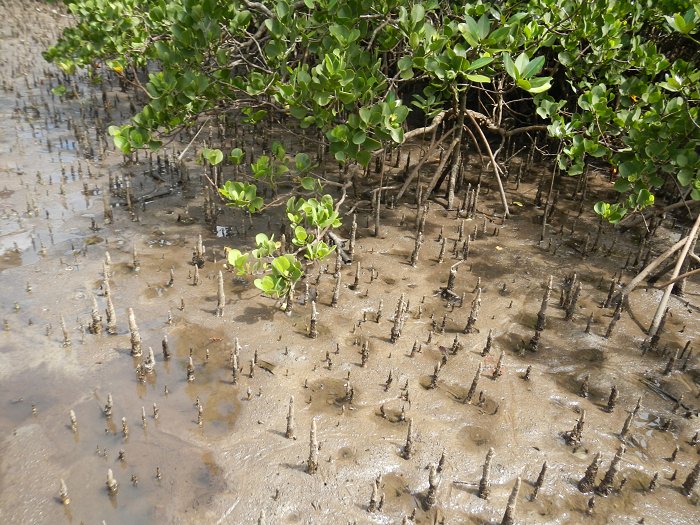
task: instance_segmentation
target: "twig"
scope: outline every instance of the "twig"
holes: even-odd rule
[[[695,269],[684,273],[660,285],[655,285],[654,288],[661,289],[669,285],[671,285],[690,276],[700,273],[700,267]]]
[[[628,296],[630,292],[636,288],[643,280],[663,262],[684,246],[687,241],[687,236],[677,242],[661,255],[656,258],[649,264],[629,283],[618,293],[617,297]]]
[[[437,128],[448,114],[448,111],[443,111],[434,117],[430,125],[421,128],[417,128],[408,132],[404,133],[404,141],[407,141],[421,135],[423,135],[431,132]]]
[[[190,147],[197,138],[203,129],[205,125],[209,122],[210,118],[211,117],[208,117],[197,132],[178,157],[178,162],[182,161],[183,158],[186,153]]]
[[[454,132],[454,128],[445,134],[437,141],[433,138],[433,141],[424,155],[419,160],[417,164],[412,168],[411,172],[396,196],[395,200],[398,202],[402,197],[420,170],[431,155],[432,155],[436,148],[440,146],[444,140],[450,136],[450,134]]]
[[[700,205],[700,200],[688,200],[682,199],[674,203],[651,211],[650,216],[660,215],[681,207],[690,207]],[[627,229],[635,225],[643,219],[643,213],[639,213],[638,215],[629,215],[623,218],[620,222],[621,226],[623,223]]]
[[[508,218],[510,215],[506,196],[500,176],[499,168],[490,146],[481,128],[475,118],[472,111],[467,111],[467,115],[477,130],[488,153],[493,166],[494,174],[496,178],[498,185],[502,203],[504,210],[504,219]]]
[[[348,252],[343,248],[345,241],[337,235],[331,231],[327,231],[326,235],[335,245],[337,249],[338,253],[342,260],[344,264],[349,264],[352,262],[352,258]]]
[[[455,138],[450,144],[443,156],[442,162],[439,164],[433,177],[430,181],[425,191],[424,196],[424,200],[427,200],[430,196],[436,185],[452,154],[452,153],[459,143],[459,139]]]
[[[683,247],[671,277],[672,280],[678,276],[683,263],[698,233],[698,229],[700,228],[700,215],[699,213]],[[670,283],[666,288],[653,319],[649,329],[649,335],[651,336],[655,335],[658,329],[672,291],[673,283]]]
[[[259,2],[253,2],[249,0],[243,0],[247,7],[260,11],[270,18],[275,18],[275,17],[271,10],[266,6]]]

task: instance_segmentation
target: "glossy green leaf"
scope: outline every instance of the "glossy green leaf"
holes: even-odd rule
[[[504,67],[507,73],[512,79],[516,80],[520,77],[509,53],[503,53],[502,58]]]
[[[312,191],[314,189],[316,180],[312,177],[303,177],[300,182],[303,188],[308,191]]]
[[[490,78],[484,75],[478,74],[467,74],[465,75],[467,79],[473,82],[481,83],[490,82],[491,80]]]
[[[222,162],[224,157],[223,152],[219,149],[214,149],[204,148],[202,151],[202,156],[206,161],[212,165],[217,165]]]

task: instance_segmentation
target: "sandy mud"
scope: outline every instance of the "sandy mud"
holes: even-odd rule
[[[341,290],[337,307],[330,306],[336,280],[334,257],[307,272],[289,316],[250,283],[224,271],[226,303],[221,317],[217,317],[217,281],[226,246],[247,247],[257,231],[280,234],[280,217],[274,213],[249,219],[219,203],[195,161],[197,142],[178,163],[176,157],[190,140],[181,135],[162,152],[127,160],[113,148],[105,127],[127,117],[132,94],[120,91],[116,76],[67,83],[76,96],[57,97],[50,90],[64,80],[39,54],[69,20],[47,3],[5,1],[0,37],[0,320],[0,522],[7,524],[105,523],[314,524],[414,523],[499,524],[517,479],[522,480],[513,515],[518,524],[692,524],[700,514],[697,485],[687,496],[682,488],[700,458],[697,439],[700,373],[697,357],[700,285],[689,279],[683,298],[674,297],[659,341],[643,341],[662,291],[650,287],[634,290],[608,336],[616,302],[604,307],[612,278],[615,292],[638,272],[649,248],[654,256],[684,235],[688,217],[668,217],[642,251],[638,248],[643,229],[626,232],[596,222],[591,198],[574,179],[564,180],[542,242],[542,208],[535,206],[537,187],[550,170],[545,160],[506,184],[514,216],[504,223],[495,189],[484,170],[476,212],[467,218],[432,201],[425,213],[424,241],[412,267],[419,210],[412,191],[395,207],[382,203],[379,236],[366,194],[344,204],[341,237],[349,238],[354,208],[358,227],[353,263],[340,266]],[[215,127],[202,134],[258,153],[273,134],[291,150],[301,144],[281,129],[221,137]],[[536,351],[530,347],[550,275],[553,285]],[[589,493],[578,486],[598,452],[601,462]],[[127,309],[133,309],[142,355],[134,357]],[[609,186],[607,173],[589,172],[588,193]],[[200,234],[206,250],[196,282],[192,254]],[[389,174],[403,170],[409,147],[391,155]],[[465,179],[475,188],[482,169],[474,154]],[[318,309],[318,338],[308,337],[312,298]],[[308,474],[310,448],[316,449],[317,472]],[[108,334],[108,301],[112,300],[114,334]],[[451,266],[457,270],[451,294],[446,293]],[[115,492],[107,487],[109,469],[119,486]],[[293,396],[293,424],[288,438],[288,413]],[[379,184],[372,170],[363,187]],[[481,478],[491,448],[488,479]],[[613,386],[619,395],[608,411]],[[310,447],[312,420],[317,428]]]

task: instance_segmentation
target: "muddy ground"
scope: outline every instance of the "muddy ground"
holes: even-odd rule
[[[192,161],[200,144],[193,145],[180,168],[173,158],[184,145],[175,141],[161,155],[126,163],[99,130],[129,114],[129,97],[108,74],[101,83],[74,83],[77,97],[51,95],[60,78],[39,56],[67,19],[43,3],[4,0],[0,45],[0,294],[0,522],[9,524],[102,523],[174,523],[253,524],[264,510],[268,524],[402,523],[482,524],[499,523],[517,477],[523,478],[514,517],[518,523],[692,524],[700,513],[697,488],[687,497],[680,488],[700,457],[697,443],[700,374],[697,357],[686,351],[664,375],[671,355],[697,344],[700,285],[689,280],[683,299],[674,296],[658,348],[643,354],[641,346],[662,291],[651,288],[635,290],[610,337],[604,337],[615,310],[603,307],[611,277],[626,283],[634,276],[639,232],[604,227],[596,251],[583,256],[597,234],[597,223],[586,200],[581,217],[575,180],[564,180],[544,242],[540,242],[542,210],[533,203],[545,162],[506,187],[514,217],[503,223],[495,187],[485,171],[476,216],[465,220],[463,236],[474,235],[467,260],[458,267],[455,291],[465,304],[447,302],[440,292],[447,280],[462,219],[433,201],[426,216],[424,242],[415,268],[410,265],[417,211],[412,193],[393,209],[383,208],[380,235],[376,238],[369,206],[357,206],[358,235],[354,261],[362,264],[359,286],[352,290],[356,264],[342,266],[339,306],[332,308],[334,261],[309,271],[310,296],[318,303],[318,338],[307,337],[311,308],[300,289],[289,317],[248,282],[225,272],[226,307],[217,318],[217,281],[225,246],[249,246],[255,231],[280,232],[276,215],[246,219],[215,202],[216,220],[207,224],[203,168]],[[592,497],[576,487],[597,452],[601,452],[600,483],[622,441],[627,445],[609,495]],[[667,218],[651,242],[655,255],[683,235],[687,219]],[[583,287],[571,321],[558,303],[565,279],[575,271]],[[549,275],[554,285],[538,352],[527,351]],[[400,339],[390,342],[394,311],[402,293],[409,303]],[[144,355],[132,358],[127,309],[134,308]],[[192,251],[201,233],[206,251],[199,284],[193,285]],[[307,473],[311,420],[317,421],[318,473]],[[444,455],[434,506],[428,505],[429,470]],[[489,499],[478,498],[483,462],[492,447]],[[116,312],[116,335],[106,334],[106,276]],[[472,334],[463,334],[479,284],[482,305]],[[564,435],[586,411],[580,444],[568,445]],[[92,296],[96,297],[103,333],[90,334]],[[610,184],[606,173],[589,173],[589,194]],[[285,437],[289,399],[294,396],[295,437]],[[137,376],[151,346],[156,356],[154,372]],[[232,385],[231,356],[240,341],[238,382]],[[623,441],[619,433],[640,396],[642,402]],[[479,363],[483,371],[471,402],[464,401]],[[225,139],[224,143],[251,147],[260,135]],[[382,510],[368,511],[376,477]],[[409,420],[413,420],[413,454],[404,459]],[[545,460],[549,466],[536,499],[532,489]],[[474,156],[466,180],[476,183],[481,164]],[[620,392],[612,414],[605,410],[613,384]],[[110,495],[106,485],[108,468],[112,470],[119,490]],[[447,240],[445,261],[438,263],[441,228]],[[59,480],[64,479],[71,503],[62,505]],[[340,234],[348,238],[352,217],[346,215]],[[109,393],[114,398],[111,418],[103,414]],[[370,345],[367,366],[361,366],[361,346]],[[126,208],[125,184],[132,186],[132,208]],[[490,331],[493,341],[489,354],[481,356]],[[166,361],[161,348],[166,335],[171,358]],[[187,381],[189,356],[194,364],[194,381]],[[579,395],[588,375],[588,398]],[[432,377],[436,363],[443,363],[435,382]],[[648,489],[655,472],[659,475],[654,491]],[[114,218],[106,221],[105,202]],[[500,375],[493,374],[502,355]]]

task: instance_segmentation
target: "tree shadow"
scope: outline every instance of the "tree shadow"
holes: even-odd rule
[[[232,320],[243,323],[250,325],[253,325],[262,320],[270,322],[274,320],[275,309],[267,306],[246,306],[244,310]]]
[[[295,464],[287,462],[283,463],[281,463],[281,466],[287,469],[304,473],[307,473],[307,466],[305,462],[300,464]]]

